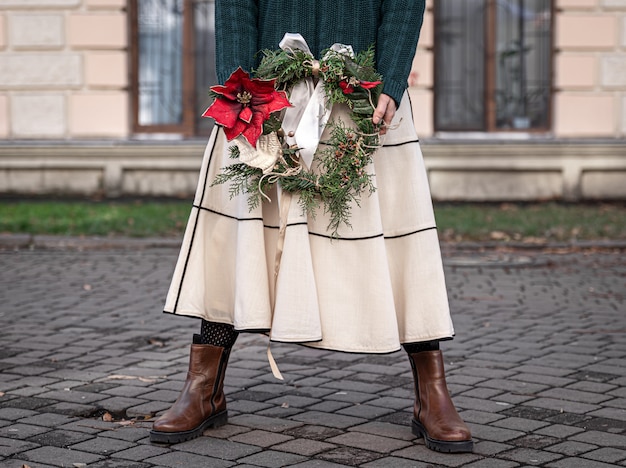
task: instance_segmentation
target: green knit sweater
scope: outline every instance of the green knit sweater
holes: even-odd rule
[[[257,52],[264,49],[276,49],[285,32],[302,34],[312,51],[319,59],[321,51],[336,43],[352,45],[356,53],[375,43],[377,68],[384,78],[384,93],[388,94],[399,104],[405,90],[423,19],[425,0],[216,0],[216,61],[218,81],[223,83],[238,66],[248,71],[256,66],[258,58]]]

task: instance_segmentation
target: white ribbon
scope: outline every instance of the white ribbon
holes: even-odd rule
[[[289,145],[296,145],[300,150],[301,159],[306,169],[310,170],[314,155],[318,147],[321,136],[331,114],[332,105],[328,105],[321,80],[315,85],[313,78],[309,77],[295,85],[292,89],[289,99],[293,107],[286,109],[282,123],[282,127],[285,132],[286,140]],[[300,34],[286,33],[279,45],[283,50],[299,49],[312,55],[309,47],[305,40]],[[352,46],[340,44],[334,44],[330,49],[336,52],[354,57]]]
[[[300,148],[301,161],[307,170],[311,169],[313,158],[319,144],[321,136],[331,114],[332,105],[328,105],[321,80],[315,85],[313,78],[310,77],[295,84],[291,91],[289,98],[292,107],[286,108],[282,122],[282,128],[285,134],[285,140],[290,146],[294,145]],[[293,197],[292,193],[283,191],[279,184],[278,188],[279,194],[280,225],[275,260],[275,272],[274,283],[276,288],[284,243],[290,205]],[[298,49],[312,55],[307,43],[300,34],[286,33],[279,45],[284,50],[291,50]],[[267,357],[274,377],[280,380],[284,380],[282,375],[271,352],[271,342],[267,349]],[[354,57],[352,47],[340,44],[335,44],[330,48],[334,51]],[[252,159],[261,161],[257,167],[264,168],[272,156],[262,158],[255,155]],[[273,313],[275,304],[271,304]],[[274,301],[277,293],[275,289],[274,296]]]

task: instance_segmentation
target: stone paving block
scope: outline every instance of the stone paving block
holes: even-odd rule
[[[341,414],[351,416],[369,419],[369,420],[376,419],[382,416],[395,412],[395,410],[390,408],[385,408],[377,406],[373,406],[366,403],[367,404],[363,404],[355,405],[337,411],[337,414]]]
[[[351,406],[351,403],[332,400],[324,400],[319,403],[312,405],[308,408],[310,410],[326,412],[330,413]]]
[[[334,428],[312,425],[305,425],[303,426],[287,430],[283,433],[299,439],[308,439],[321,441],[344,433],[342,430]]]
[[[306,457],[290,453],[267,450],[241,459],[239,461],[244,463],[248,463],[252,465],[270,468],[289,466],[305,461],[306,461]]]
[[[271,418],[263,416],[253,415],[239,415],[230,419],[230,422],[237,425],[248,427],[254,429],[258,429],[273,432],[282,432],[282,431],[303,425],[298,418],[302,415],[293,416],[295,420],[285,419]],[[323,413],[327,418],[328,414]]]
[[[626,410],[621,409],[609,408],[601,408],[601,409],[587,413],[587,415],[591,416],[595,416],[608,419],[613,419],[619,421],[626,422]]]
[[[76,463],[91,464],[102,459],[101,455],[73,450],[68,448],[50,447],[41,447],[21,453],[20,457],[30,461],[52,464],[58,466],[71,466]]]
[[[563,439],[564,439],[574,434],[584,431],[584,429],[576,427],[569,426],[558,424],[553,424],[548,426],[538,429],[534,432]]]
[[[560,363],[556,363],[555,367],[535,364],[533,365],[529,364],[525,364],[520,366],[513,369],[517,374],[535,374],[553,377],[564,377],[574,372],[570,369],[561,368]]]
[[[322,460],[309,460],[304,462],[295,464],[296,465],[290,465],[294,468],[343,468],[349,465],[338,464]]]
[[[286,408],[279,406],[272,406],[272,407],[258,411],[256,414],[273,418],[289,418],[294,415],[299,414],[305,411],[304,409],[292,408],[288,407]]]
[[[48,388],[36,387],[24,387],[15,390],[11,390],[9,393],[13,395],[22,396],[30,396],[39,395],[43,393],[50,391]]]
[[[485,400],[478,398],[472,398],[461,395],[453,396],[454,403],[457,409],[476,410],[480,411],[497,413],[506,409],[509,405],[508,403],[489,400]]]
[[[326,442],[351,447],[360,448],[366,450],[383,453],[388,453],[412,445],[412,442],[405,440],[400,440],[367,433],[355,432],[350,432],[327,439]]]
[[[534,397],[534,395],[530,395],[526,396],[518,394],[508,393],[503,393],[497,396],[498,403],[502,404],[506,403],[513,406],[517,406],[521,403],[532,400]]]
[[[626,398],[615,398],[607,402],[605,400],[604,405],[617,408],[624,409],[626,408]]]
[[[36,397],[19,397],[7,399],[3,398],[0,402],[0,408],[6,408],[9,404],[10,407],[15,409],[36,410],[43,407],[56,403],[56,401],[51,399],[45,399],[38,396]]]
[[[323,384],[324,387],[336,389],[340,392],[345,392],[352,393],[352,392],[373,394],[371,393],[378,393],[389,388],[389,385],[382,385],[378,383],[376,384],[365,382],[361,382],[354,380],[341,380],[335,381],[331,380],[330,382]]]
[[[490,399],[499,399],[496,398],[504,392],[501,390],[489,388],[471,388],[458,393],[464,397],[483,399],[487,400]],[[453,391],[450,389],[451,393]]]
[[[413,407],[413,399],[398,398],[387,396],[383,397],[368,401],[367,405],[378,406],[385,408],[389,408],[397,410],[405,410]]]
[[[323,398],[330,400],[334,400],[353,403],[358,404],[370,401],[376,398],[375,394],[353,391],[346,391],[340,390],[327,395]]]
[[[30,437],[29,441],[34,442],[42,446],[50,446],[62,448],[66,448],[71,445],[93,439],[92,435],[74,431],[60,430],[54,430]]]
[[[572,378],[569,378],[553,376],[543,374],[522,373],[510,376],[510,379],[530,383],[536,383],[543,384],[554,387],[564,387],[573,383],[577,381]]]
[[[560,412],[564,412],[578,414],[584,414],[600,408],[600,406],[572,401],[552,398],[537,398],[523,403],[523,405],[554,410]]]
[[[266,431],[258,430],[253,430],[230,438],[231,441],[238,442],[245,444],[255,445],[261,447],[268,447],[293,439],[293,437]]]
[[[309,457],[317,454],[326,451],[336,448],[336,446],[332,444],[308,439],[296,439],[273,446],[272,449],[278,451],[283,451]]]
[[[569,385],[567,388],[568,389],[604,394],[609,394],[615,396],[621,396],[612,392],[613,391],[618,391],[619,387],[609,384],[597,382],[583,381],[578,381]],[[623,396],[626,397],[626,391]],[[623,388],[624,391],[626,388]]]
[[[431,464],[437,466],[456,467],[460,467],[480,459],[482,457],[478,455],[465,453],[449,454],[432,451],[428,449],[420,442],[419,444],[415,444],[401,450],[393,452],[393,456],[415,460]]]
[[[49,431],[49,429],[43,427],[25,424],[18,423],[13,425],[4,426],[0,428],[0,437],[4,438],[25,439]]]
[[[145,401],[146,400],[160,401],[172,403],[179,397],[180,391],[161,390],[157,390],[149,393],[142,394],[141,399]]]
[[[141,398],[117,397],[111,397],[99,401],[95,403],[96,406],[103,409],[116,414],[124,414],[128,408],[135,408],[148,403],[146,399]]]
[[[4,459],[2,464],[1,463],[2,468],[23,468],[25,464],[31,468],[57,468],[52,465],[46,464],[34,463],[30,461],[22,459],[17,459],[11,456],[11,459]],[[4,458],[0,458],[1,462]]]
[[[621,461],[626,460],[626,450],[619,449],[611,447],[605,447],[590,452],[584,453],[581,457],[587,458],[598,461],[608,463],[615,463]]]
[[[415,439],[415,437],[412,433],[409,424],[400,425],[384,422],[376,421],[372,421],[364,424],[352,427],[347,430],[351,431],[360,432],[387,437],[389,437],[400,440],[411,441]]]
[[[611,396],[565,388],[552,388],[539,393],[538,396],[549,398],[570,400],[572,401],[584,403],[595,404],[603,402],[612,398]]]
[[[92,438],[92,439],[72,445],[69,448],[82,451],[104,455],[109,455],[116,452],[128,449],[129,448],[135,446],[133,443],[121,440],[109,438]]]
[[[259,446],[208,437],[202,437],[170,446],[175,450],[193,453],[195,454],[208,456],[225,460],[236,460],[241,458],[262,451]]]
[[[478,441],[475,440],[473,453],[478,455],[489,456],[495,456],[507,451],[513,448],[512,445],[489,441],[480,440]]]
[[[71,416],[89,416],[97,411],[97,406],[93,405],[89,405],[74,403],[64,402],[60,402],[55,404],[41,408],[41,410],[48,412],[57,413],[62,415]]]
[[[322,400],[316,398],[312,398],[303,396],[293,395],[285,395],[266,401],[266,403],[272,404],[280,406],[286,403],[290,407],[304,408],[308,406],[314,405],[320,403]]]
[[[553,452],[559,453],[568,456],[576,456],[593,450],[597,448],[597,446],[581,442],[571,441],[563,441],[563,442],[556,444],[546,448],[546,450]]]
[[[315,411],[308,411],[291,417],[293,420],[308,424],[319,425],[343,429],[367,422],[367,419],[330,413],[326,413]]]
[[[249,432],[251,429],[247,427],[239,426],[232,424],[229,420],[228,424],[219,428],[214,428],[206,430],[203,435],[213,438],[224,439],[228,439],[238,434]]]
[[[89,434],[95,434],[107,430],[111,430],[115,429],[116,425],[114,423],[91,419],[92,420],[80,420],[71,422],[58,427],[59,430],[67,430],[79,432],[83,432]]]
[[[139,446],[132,447],[128,449],[116,452],[113,457],[126,460],[140,461],[170,452],[169,448],[152,445],[137,445]]]
[[[611,434],[609,433],[597,431],[586,431],[570,437],[570,440],[584,442],[602,447],[613,447],[622,449],[626,449],[626,435]]]
[[[172,403],[166,402],[162,402],[154,401],[147,403],[141,404],[127,409],[125,414],[129,417],[135,417],[149,415],[153,415],[170,408]]]
[[[235,463],[231,461],[223,460],[211,457],[207,457],[186,452],[180,452],[174,451],[146,459],[144,461],[151,464],[170,468],[193,467],[229,468],[228,467],[235,466]]]
[[[490,426],[488,425],[468,423],[473,436],[481,440],[485,440],[497,442],[507,442],[525,435],[524,432]]]
[[[148,436],[148,427],[153,426],[150,424],[145,427],[119,426],[115,429],[106,431],[104,431],[97,436],[99,437],[106,437],[123,440],[131,442],[135,442],[140,440]]]
[[[464,421],[469,423],[486,424],[492,423],[494,421],[500,420],[506,418],[506,416],[502,414],[486,412],[482,411],[470,410],[463,410],[457,409],[459,413]]]
[[[381,453],[348,447],[340,447],[329,451],[318,454],[316,458],[338,464],[342,466],[362,466],[364,464],[383,457]]]
[[[39,414],[38,412],[26,409],[17,408],[9,407],[0,408],[0,419],[3,419],[13,421]]]
[[[12,438],[0,437],[0,456],[7,457],[12,455],[18,453],[38,447],[37,443],[32,443],[32,442],[13,439]]]
[[[582,458],[575,458],[564,458],[560,460],[546,464],[545,466],[549,468],[571,468],[575,467],[588,468],[614,468],[616,465],[591,460]]]
[[[523,463],[534,465],[543,464],[557,460],[563,457],[561,454],[555,453],[551,453],[544,451],[527,448],[517,448],[500,455],[503,458]]]
[[[120,460],[112,458],[107,460],[103,460],[90,465],[89,464],[89,468],[149,468],[153,467],[153,465],[141,462],[130,462],[127,460]]]
[[[432,468],[434,465],[427,463],[417,462],[414,460],[405,459],[397,457],[384,457],[377,460],[361,465],[361,466],[369,468],[391,468],[389,467],[398,468]]]
[[[538,429],[549,425],[550,423],[527,419],[522,418],[510,417],[493,422],[493,425],[496,426],[519,431],[530,432],[536,431]]]

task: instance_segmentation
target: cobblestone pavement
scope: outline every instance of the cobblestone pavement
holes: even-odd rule
[[[149,419],[173,403],[185,377],[189,342],[198,322],[159,313],[178,251],[173,248],[86,250],[24,250],[0,252],[0,466],[5,467],[240,467],[488,467],[504,468],[536,466],[560,468],[626,466],[626,259],[620,251],[519,250],[507,252],[467,250],[445,245],[447,279],[458,337],[444,346],[449,386],[459,411],[472,428],[476,453],[452,455],[433,452],[412,436],[408,424],[413,396],[409,364],[403,353],[375,356],[324,352],[294,345],[273,345],[273,352],[286,378],[284,383],[273,379],[265,358],[266,339],[256,335],[242,335],[234,351],[226,378],[230,423],[195,440],[170,446],[153,445],[148,440]]]

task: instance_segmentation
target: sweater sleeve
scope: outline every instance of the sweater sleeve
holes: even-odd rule
[[[381,10],[381,20],[377,34],[377,69],[383,75],[384,83],[383,92],[393,98],[398,106],[407,87],[407,83],[422,25],[425,7],[425,0],[383,0]]]
[[[258,51],[257,41],[258,37],[257,23],[258,13],[258,0],[216,0],[215,11],[216,63],[217,78],[219,83],[224,83],[232,73],[240,66],[246,71],[250,72],[255,63],[255,55]]]

